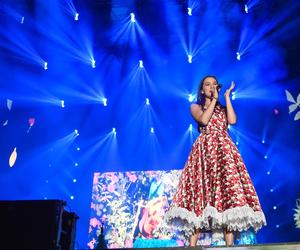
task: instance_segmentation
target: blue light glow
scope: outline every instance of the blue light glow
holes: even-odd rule
[[[103,100],[103,105],[106,106],[107,106],[107,98],[103,98],[102,102]]]
[[[92,68],[96,68],[96,61],[93,59],[91,59],[91,64]]]
[[[144,68],[143,61],[141,60],[139,60],[139,66],[140,68]]]
[[[146,105],[150,105],[150,103],[149,98],[146,98]]]
[[[130,20],[133,24],[134,23],[136,22],[135,18],[135,14],[134,13],[130,13]]]

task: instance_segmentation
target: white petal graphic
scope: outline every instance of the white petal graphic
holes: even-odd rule
[[[296,103],[294,104],[289,105],[289,113],[291,113],[297,109],[298,105]]]
[[[10,111],[11,110],[13,101],[9,99],[7,99],[7,107]]]
[[[10,156],[9,161],[9,166],[12,167],[13,167],[15,163],[17,158],[17,155],[16,146]]]
[[[294,119],[295,121],[300,119],[300,112],[299,110],[296,114]]]
[[[296,102],[293,97],[290,93],[289,91],[285,90],[286,96],[288,101],[291,102],[296,103]]]

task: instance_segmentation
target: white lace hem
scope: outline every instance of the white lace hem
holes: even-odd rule
[[[211,206],[207,206],[203,211],[202,216],[198,216],[193,212],[187,210],[187,209],[179,207],[173,207],[169,209],[166,213],[164,218],[168,226],[174,229],[187,232],[188,234],[192,234],[195,228],[198,228],[206,230],[214,230],[218,231],[219,229],[226,228],[233,231],[245,231],[251,228],[256,232],[263,226],[266,225],[266,222],[264,214],[262,211],[255,211],[247,205],[245,206],[232,208],[226,210],[222,212],[218,212],[216,208]]]

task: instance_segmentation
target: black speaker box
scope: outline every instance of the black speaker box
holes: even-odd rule
[[[69,230],[75,230],[75,227],[77,216],[72,220],[72,226],[63,230],[63,223],[67,223],[64,220],[63,215],[69,213],[64,210],[65,202],[61,200],[22,200],[20,201],[0,201],[0,249],[24,249],[33,250],[37,249],[42,250],[70,250],[75,237],[74,232],[70,232]]]

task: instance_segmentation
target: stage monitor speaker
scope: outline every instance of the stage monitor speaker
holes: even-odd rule
[[[66,231],[71,228],[69,228],[63,233],[62,231],[64,208],[67,202],[60,200],[23,200],[19,201],[0,201],[0,249],[24,249],[33,250],[37,249],[42,250],[71,250],[71,243],[65,245],[66,237],[69,236],[74,236],[74,233]],[[61,243],[64,243],[65,246],[70,248],[62,248]],[[72,226],[73,231],[75,227],[75,221]],[[72,242],[72,239],[68,239],[67,242]],[[62,233],[63,235],[64,234],[62,242],[61,239]]]
[[[75,213],[66,211],[63,211],[63,217],[62,224],[61,229],[62,227],[60,241],[61,249],[72,250],[73,250],[75,246],[76,230],[76,225],[78,217]]]

